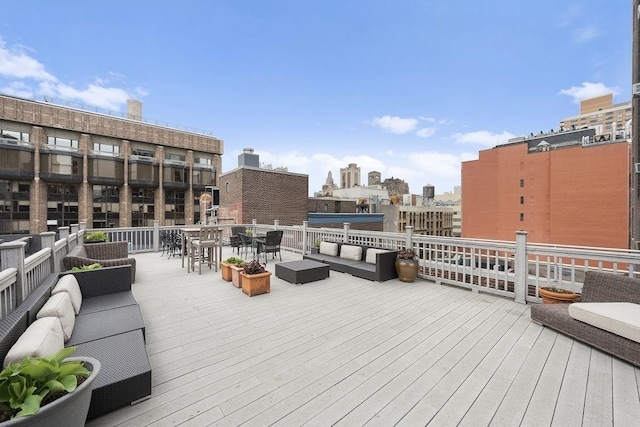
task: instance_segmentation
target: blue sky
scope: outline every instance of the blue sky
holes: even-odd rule
[[[361,167],[363,184],[369,171],[378,170],[383,178],[396,177],[408,181],[412,193],[421,193],[422,185],[435,184],[437,193],[453,190],[460,182],[460,163],[509,138],[558,127],[561,119],[579,114],[579,100],[613,91],[615,103],[630,100],[632,5],[630,0],[559,1],[555,0],[493,0],[489,2],[412,0],[377,0],[163,1],[112,0],[108,2],[23,0],[4,4],[0,33],[0,92],[40,100],[46,96],[124,112],[127,98],[141,99],[145,118],[209,131],[224,141],[223,172],[237,167],[237,157],[244,147],[254,148],[261,161],[309,175],[309,194],[319,190],[330,170],[338,184],[339,169],[355,162]]]

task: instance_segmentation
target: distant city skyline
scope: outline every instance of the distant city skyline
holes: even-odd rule
[[[435,185],[436,193],[451,192],[460,182],[460,163],[478,157],[478,151],[517,137],[557,128],[561,119],[579,114],[579,100],[613,92],[616,104],[631,99],[631,6],[628,2],[560,3],[550,0],[490,3],[426,2],[412,0],[359,2],[327,1],[312,5],[293,1],[139,2],[112,1],[107,9],[104,5],[69,1],[60,4],[26,0],[5,5],[4,15],[27,18],[38,25],[24,25],[24,19],[9,19],[0,24],[0,93],[35,99],[56,98],[124,112],[128,97],[141,100],[145,117],[210,131],[225,142],[222,173],[237,167],[237,156],[247,147],[254,148],[261,161],[309,175],[309,195],[320,190],[330,170],[337,179],[340,169],[356,162],[364,177],[371,171],[408,181],[411,193],[420,194],[425,184]]]

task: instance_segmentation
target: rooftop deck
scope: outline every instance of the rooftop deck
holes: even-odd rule
[[[636,425],[640,416],[640,369],[531,322],[528,306],[502,298],[420,280],[412,284],[393,280],[382,283],[370,282],[332,271],[329,279],[297,286],[272,276],[270,293],[249,298],[213,270],[203,269],[202,275],[185,272],[178,257],[169,259],[157,253],[135,254],[138,264],[134,292],[141,306],[146,325],[147,348],[153,369],[153,392],[151,398],[88,423],[92,426],[142,425],[304,425],[430,425],[509,426]],[[298,254],[283,252],[283,261],[301,258]],[[268,269],[273,272],[275,262],[269,260]],[[224,258],[232,254],[225,248]]]

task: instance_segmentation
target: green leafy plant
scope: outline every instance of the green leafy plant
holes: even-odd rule
[[[227,264],[234,265],[240,265],[244,264],[244,260],[241,258],[232,256],[232,257],[227,258],[224,262]]]
[[[83,265],[79,267],[76,267],[78,266],[72,268],[71,271],[80,271],[93,270],[101,268],[103,266],[99,263],[92,263],[94,264],[87,265]]]
[[[64,348],[49,357],[26,357],[19,362],[7,366],[0,374],[0,407],[7,418],[21,417],[34,414],[38,412],[43,401],[49,401],[51,396],[55,394],[64,394],[73,392],[78,385],[78,377],[83,378],[89,377],[90,373],[83,365],[82,361],[63,361],[75,351],[76,347]]]
[[[318,238],[316,239],[315,239],[314,243],[314,247],[315,247],[319,248],[322,241],[322,239]]]
[[[266,265],[259,262],[259,260],[255,259],[249,262],[248,262],[243,265],[243,271],[244,273],[249,275],[258,274],[266,272]]]
[[[415,252],[411,249],[404,249],[400,251],[399,250],[397,257],[399,259],[413,260],[417,259],[417,256]]]
[[[96,231],[88,234],[84,236],[84,242],[109,242],[109,239],[107,233],[103,231]]]

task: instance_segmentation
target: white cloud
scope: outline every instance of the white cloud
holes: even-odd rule
[[[53,96],[68,100],[79,100],[80,102],[103,108],[110,110],[118,110],[126,103],[127,99],[131,98],[129,94],[124,90],[119,88],[113,88],[105,87],[95,84],[89,84],[87,88],[80,90],[64,84],[56,84],[54,87],[55,94]]]
[[[504,131],[498,134],[482,130],[484,131],[478,131],[463,133],[457,133],[452,136],[456,142],[464,144],[474,144],[488,147],[492,147],[501,143],[503,143],[516,136],[510,132]]]
[[[621,90],[617,87],[608,87],[601,83],[582,82],[582,86],[573,86],[568,89],[563,89],[558,93],[572,97],[574,103],[578,103],[582,100],[612,93],[616,96]]]
[[[44,66],[40,62],[24,53],[22,49],[17,47],[12,49],[6,47],[5,42],[0,39],[0,75],[13,79],[34,79],[40,81],[56,81],[55,77],[46,71]]]
[[[416,134],[418,136],[423,138],[427,138],[431,136],[436,132],[436,128],[430,127],[425,127],[427,128],[422,128],[417,131]]]
[[[413,118],[403,118],[396,116],[391,116],[387,115],[382,117],[377,117],[372,121],[372,125],[393,133],[398,134],[405,134],[412,131],[416,128],[418,124],[418,120]]]
[[[22,82],[16,81],[11,83],[9,84],[11,85],[0,88],[0,91],[8,95],[25,98],[33,98],[34,94],[32,88]]]
[[[435,118],[423,116],[420,116],[419,118],[420,120],[429,122],[434,123],[437,121]]]
[[[598,37],[601,33],[599,29],[592,25],[590,25],[574,30],[572,36],[574,42],[579,43],[585,43]]]

